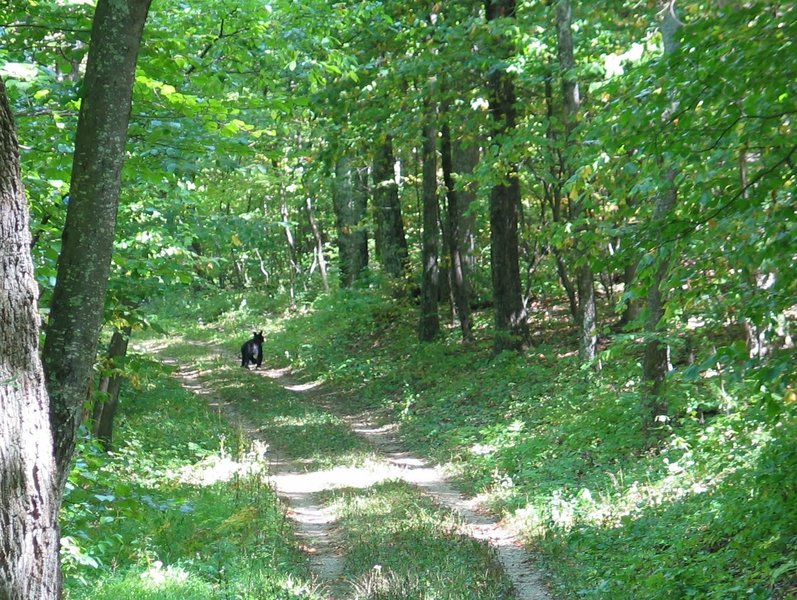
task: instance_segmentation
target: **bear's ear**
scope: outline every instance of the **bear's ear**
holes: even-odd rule
[[[253,332],[253,336],[259,335],[258,334],[258,333],[254,331]]]
[[[258,332],[259,333],[257,334],[262,336],[263,332],[262,330]]]

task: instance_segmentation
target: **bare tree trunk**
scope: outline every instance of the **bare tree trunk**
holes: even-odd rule
[[[657,250],[657,267],[652,281],[647,293],[647,314],[645,322],[645,331],[648,335],[643,362],[643,378],[646,384],[644,396],[647,427],[651,427],[658,417],[666,415],[668,407],[663,395],[663,384],[670,367],[669,346],[660,339],[665,303],[662,288],[667,276],[670,260],[667,249],[660,246]],[[677,200],[677,189],[676,184],[677,170],[672,166],[665,163],[661,166],[666,176],[657,197],[652,222],[652,231],[659,231],[675,207]],[[680,26],[672,0],[664,0],[660,28],[661,28],[665,55],[673,53],[677,48],[675,34]]]
[[[502,181],[492,188],[490,199],[491,251],[491,269],[495,310],[495,329],[494,352],[499,353],[504,350],[521,350],[528,341],[529,336],[524,303],[522,298],[519,265],[518,227],[520,208],[520,187],[516,165],[511,165],[505,173],[500,174]],[[493,133],[499,144],[502,137],[512,132],[516,123],[516,97],[513,79],[506,69],[495,67],[489,77],[488,84],[490,91],[490,108],[494,121]],[[515,19],[516,0],[485,0],[487,22],[502,18]],[[498,39],[499,47],[506,46],[506,40]],[[509,54],[509,49],[503,48],[501,54]]]
[[[627,297],[625,307],[620,319],[617,324],[620,329],[624,329],[639,318],[641,311],[641,304],[639,299],[634,297]],[[633,284],[635,279],[638,266],[638,260],[633,260],[625,266],[623,275],[624,289],[624,293],[627,293]]]
[[[314,238],[316,246],[315,252],[318,263],[325,292],[330,292],[327,270],[326,258],[324,254],[324,249],[323,236],[316,220],[312,203],[312,200],[308,194],[306,201],[306,208],[308,219]]]
[[[150,0],[131,0],[127,2],[100,0],[95,11],[82,100],[77,130],[69,202],[58,265],[58,275],[53,296],[43,352],[43,360],[51,403],[51,425],[53,430],[59,489],[63,489],[69,472],[82,416],[86,388],[94,362],[103,313],[114,240],[122,170],[137,56]]]
[[[132,331],[130,326],[125,326],[122,331],[115,329],[112,335],[107,352],[106,374],[101,378],[100,389],[101,394],[96,401],[93,423],[93,433],[100,441],[106,451],[112,450],[114,420],[118,407],[122,383],[124,379],[121,373],[127,354],[130,336]]]
[[[350,287],[359,277],[367,267],[368,260],[367,232],[362,222],[365,216],[367,201],[367,182],[365,170],[353,167],[349,157],[338,159],[333,190],[333,203],[336,215],[338,239],[341,286]]]
[[[567,158],[572,152],[572,147],[575,142],[573,132],[578,120],[578,111],[581,105],[578,82],[574,73],[575,66],[574,49],[572,34],[572,10],[570,0],[560,0],[556,8],[558,55],[562,81],[562,90],[564,101],[564,116],[567,148],[564,153]],[[576,270],[576,289],[578,296],[579,354],[581,362],[588,362],[595,358],[597,347],[597,318],[594,285],[594,275],[589,260],[589,253],[583,240],[584,228],[575,231],[576,238],[577,260],[581,261]],[[583,206],[581,201],[576,199],[571,202],[571,220],[575,222],[583,215]],[[570,161],[565,158],[563,180],[569,178],[572,172]]]
[[[301,266],[299,262],[297,250],[290,223],[290,217],[289,208],[284,198],[281,207],[282,224],[285,234],[289,252],[290,288],[291,307],[295,307],[295,292],[297,276],[301,274]]]
[[[372,173],[374,184],[373,199],[376,222],[376,250],[385,271],[394,278],[402,277],[406,269],[408,258],[408,248],[406,240],[397,183],[395,177],[395,161],[391,137],[387,135],[383,142],[378,146],[373,163]]]
[[[2,80],[0,80],[0,596],[3,600],[58,599],[60,587],[58,515],[60,492],[56,484],[56,469],[53,452],[48,400],[38,349],[39,332],[38,295],[30,249],[29,214],[20,174],[18,146],[13,119]]]
[[[567,296],[569,309],[574,324],[578,325],[579,319],[578,303],[575,288],[569,276],[566,263],[559,248],[551,244],[551,250],[554,256],[558,276]],[[561,204],[561,180],[562,176],[561,169],[557,169],[557,161],[551,160],[550,165],[551,180],[556,183],[545,184],[545,195],[551,210],[553,223],[562,223]],[[556,152],[556,133],[553,126],[554,116],[553,88],[552,84],[553,74],[548,74],[545,78],[545,86],[546,109],[549,124],[547,128],[546,135],[552,152]],[[561,154],[557,152],[560,156],[559,165],[561,165]]]
[[[439,202],[437,190],[437,150],[436,145],[437,131],[435,122],[436,112],[427,106],[426,123],[423,128],[422,162],[423,166],[423,221],[422,244],[422,261],[423,275],[421,289],[419,335],[420,341],[431,341],[439,335],[440,329],[439,306],[439,240],[440,236],[439,217]]]
[[[447,218],[448,225],[447,238],[450,261],[451,287],[454,307],[460,323],[463,340],[468,340],[472,338],[469,292],[466,270],[463,230],[463,209],[460,192],[456,188],[456,183],[454,179],[454,168],[452,154],[452,144],[450,127],[447,122],[442,129],[441,159],[448,203]]]

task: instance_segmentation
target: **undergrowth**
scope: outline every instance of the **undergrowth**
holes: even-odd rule
[[[512,597],[511,586],[499,567],[493,552],[489,547],[462,534],[457,519],[447,512],[435,506],[428,498],[420,497],[415,489],[403,482],[391,481],[376,485],[365,491],[357,489],[341,490],[331,494],[347,550],[346,557],[346,571],[351,582],[353,600],[501,600]]]
[[[362,288],[323,297],[297,311],[259,313],[249,297],[244,307],[238,298],[196,300],[200,311],[209,303],[227,302],[212,325],[198,333],[227,344],[232,352],[254,326],[267,328],[266,363],[303,369],[307,378],[322,378],[345,399],[346,410],[369,408],[399,422],[406,443],[448,466],[470,492],[481,495],[492,509],[513,523],[546,564],[560,597],[631,598],[787,598],[797,596],[797,430],[794,407],[789,404],[775,417],[765,411],[754,382],[717,376],[690,381],[675,372],[668,383],[670,418],[660,429],[657,443],[651,444],[642,431],[639,356],[619,346],[606,355],[601,372],[578,367],[567,333],[538,322],[538,344],[524,355],[491,356],[487,315],[476,315],[476,342],[462,346],[455,329],[449,328],[438,342],[420,345],[415,338],[416,309],[377,290]]]
[[[127,389],[115,436],[115,451],[107,455],[88,442],[79,449],[77,463],[70,478],[62,513],[63,557],[67,598],[93,600],[199,600],[229,598],[268,600],[314,600],[307,572],[275,494],[266,481],[262,458],[247,437],[220,418],[202,397],[181,388],[162,366],[141,358],[136,371],[137,389]]]

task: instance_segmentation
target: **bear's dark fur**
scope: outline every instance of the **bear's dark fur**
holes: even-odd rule
[[[263,351],[262,346],[264,341],[264,337],[261,330],[260,332],[253,332],[253,338],[242,345],[241,350],[241,366],[244,368],[248,368],[250,364],[256,364],[256,369],[261,367],[263,356]]]

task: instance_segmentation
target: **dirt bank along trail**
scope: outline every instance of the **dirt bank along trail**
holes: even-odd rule
[[[269,474],[271,482],[288,508],[288,516],[293,522],[303,548],[308,554],[311,568],[327,598],[331,600],[345,600],[351,592],[351,585],[343,579],[344,551],[338,535],[334,510],[319,499],[323,492],[345,488],[366,488],[384,481],[399,480],[412,485],[426,494],[437,504],[449,509],[459,516],[461,533],[489,545],[494,549],[498,562],[513,585],[517,600],[554,600],[543,584],[542,574],[534,567],[534,557],[524,549],[514,534],[481,510],[475,501],[459,493],[438,468],[407,452],[398,440],[393,426],[377,426],[371,415],[364,413],[352,415],[339,414],[342,408],[329,402],[329,396],[318,383],[300,383],[287,368],[252,371],[241,376],[264,376],[274,381],[300,401],[334,413],[345,421],[352,430],[367,441],[380,460],[363,467],[339,467],[322,471],[308,471],[305,461],[284,459],[277,448],[261,435],[257,423],[250,422],[230,403],[219,402],[220,409],[255,441],[268,445]],[[204,396],[213,396],[213,392],[204,386],[197,371],[189,367],[180,367],[176,373],[184,387]]]

